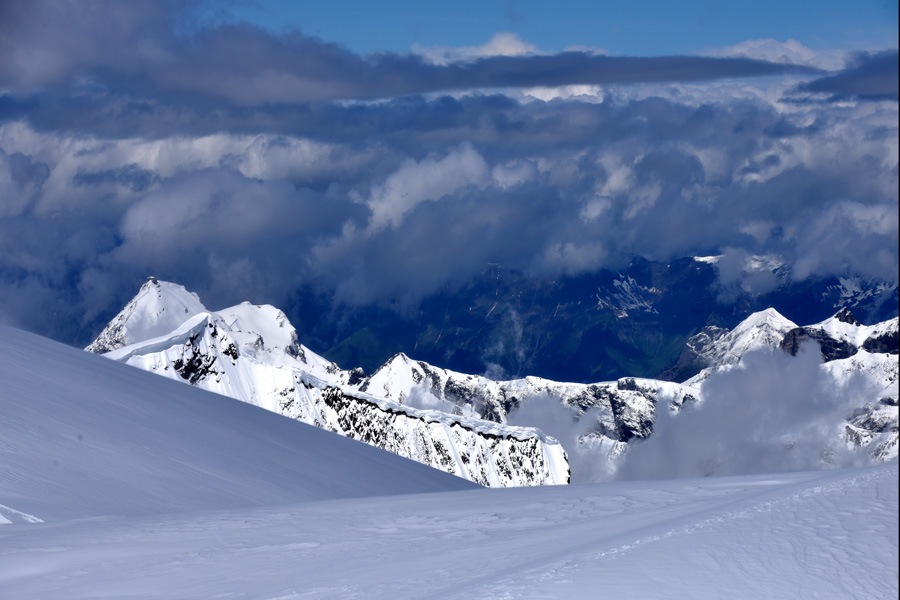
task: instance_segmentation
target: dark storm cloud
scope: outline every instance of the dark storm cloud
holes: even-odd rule
[[[550,56],[497,56],[478,59],[464,64],[434,65],[415,55],[379,54],[362,58],[341,47],[300,33],[276,36],[246,24],[197,29],[192,35],[176,35],[174,25],[190,13],[173,9],[180,4],[152,2],[32,2],[8,1],[0,31],[3,38],[0,80],[13,94],[24,95],[39,89],[76,89],[86,85],[106,87],[140,97],[209,100],[245,106],[351,99],[377,98],[440,91],[492,87],[515,87],[691,81],[816,72],[810,68],[748,59],[677,56],[651,58],[598,56],[574,51]]]
[[[898,100],[898,70],[900,66],[897,49],[873,54],[864,53],[856,56],[846,68],[835,75],[819,78],[800,86],[801,90],[812,92],[821,92],[833,94],[836,99],[851,97],[868,100]]]

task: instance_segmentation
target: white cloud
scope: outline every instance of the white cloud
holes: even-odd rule
[[[521,40],[516,33],[500,32],[495,34],[487,43],[476,46],[422,46],[416,43],[412,49],[412,53],[422,56],[425,60],[432,64],[442,66],[457,62],[465,62],[493,56],[525,56],[543,54],[536,47]]]
[[[596,220],[605,213],[612,207],[612,200],[607,197],[593,197],[586,202],[579,213],[579,217],[586,223]]]
[[[471,185],[482,186],[488,182],[490,171],[487,164],[478,152],[469,143],[464,143],[441,158],[430,156],[420,161],[409,159],[405,160],[397,171],[386,178],[384,182],[374,187],[366,201],[373,213],[370,223],[370,230],[374,232],[389,226],[396,228],[403,221],[404,216],[425,200],[437,200],[462,188]]]
[[[509,163],[495,166],[492,171],[492,176],[494,184],[503,189],[515,186],[536,178],[538,173],[537,167],[533,161],[527,159],[514,161]]]
[[[841,423],[851,409],[847,398],[866,397],[872,392],[860,381],[839,382],[820,366],[821,357],[814,345],[803,346],[797,356],[790,356],[777,349],[763,349],[746,354],[738,367],[713,374],[702,387],[703,402],[672,417],[660,404],[657,408],[653,434],[644,442],[629,449],[616,476],[622,479],[641,479],[784,472],[846,466],[869,461],[865,454],[851,452],[844,447],[840,439]]]
[[[573,276],[593,271],[600,267],[608,257],[609,253],[601,241],[580,243],[572,242],[559,242],[551,243],[545,248],[540,267],[551,273],[560,272]]]
[[[524,88],[521,93],[527,99],[536,99],[544,101],[550,101],[556,99],[575,99],[585,102],[594,102],[598,103],[603,102],[605,97],[602,86],[597,85],[572,85],[553,87],[544,87]]]
[[[740,57],[779,63],[802,65],[828,70],[838,70],[844,67],[847,53],[843,51],[831,50],[814,50],[807,47],[797,40],[791,39],[781,42],[771,38],[747,40],[738,44],[716,48],[710,48],[704,49],[703,54],[715,57]]]

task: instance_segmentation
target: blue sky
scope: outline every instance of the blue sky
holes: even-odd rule
[[[695,0],[675,2],[660,0],[629,1],[565,0],[553,3],[534,0],[498,1],[460,0],[453,2],[334,0],[327,2],[300,2],[288,0],[258,0],[233,4],[233,18],[247,20],[277,32],[296,27],[307,34],[341,44],[361,54],[377,51],[407,52],[413,45],[481,45],[498,32],[512,32],[544,51],[557,52],[574,45],[600,47],[616,55],[646,56],[696,53],[706,47],[731,45],[755,38],[772,38],[782,41],[793,37],[812,49],[871,49],[897,46],[898,7],[896,2],[829,0],[809,2],[761,0],[750,2]]]
[[[898,268],[898,65],[896,3],[555,3],[552,13],[537,2],[493,3],[346,2],[310,3],[9,0],[0,3],[0,321],[76,343],[86,343],[150,275],[183,284],[220,307],[245,300],[285,307],[301,286],[312,287],[341,306],[398,306],[408,309],[433,293],[465,285],[489,262],[544,278],[577,275],[625,265],[635,255],[659,261],[721,253],[718,286],[762,293],[774,279],[747,272],[750,257],[767,256],[797,281],[825,277],[859,277],[896,283]]]

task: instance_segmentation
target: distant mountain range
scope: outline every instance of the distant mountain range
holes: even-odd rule
[[[765,349],[796,353],[805,340],[814,340],[823,351],[823,369],[833,377],[847,377],[851,372],[866,380],[873,397],[848,398],[844,425],[836,424],[835,442],[866,451],[877,461],[897,458],[898,318],[867,326],[858,322],[847,308],[812,326],[800,327],[771,308],[751,314],[731,330],[709,325],[684,342],[671,373],[692,374],[681,383],[638,377],[624,377],[596,383],[563,383],[531,376],[517,379],[496,379],[445,369],[398,353],[369,375],[359,368],[345,370],[306,347],[284,313],[273,307],[244,304],[212,312],[183,287],[152,278],[86,350],[215,392],[230,396],[393,452],[488,486],[561,484],[571,480],[567,454],[559,441],[532,427],[514,427],[508,423],[509,414],[535,398],[550,398],[568,410],[574,422],[589,416],[576,443],[592,446],[614,464],[632,443],[651,437],[658,407],[665,407],[674,414],[693,402],[716,402],[704,392],[704,383],[714,372],[735,368],[750,351]],[[636,284],[628,280],[617,288],[630,290],[616,310],[648,311],[637,299]]]
[[[334,305],[332,298],[302,289],[295,300],[283,308],[302,339],[330,360],[372,372],[400,351],[427,362],[460,372],[481,374],[496,379],[510,379],[531,375],[561,381],[587,383],[629,376],[659,378],[680,382],[697,372],[676,364],[687,340],[709,326],[730,330],[750,314],[772,307],[796,323],[816,323],[833,315],[842,308],[849,308],[862,323],[873,324],[898,316],[898,284],[859,278],[813,277],[798,282],[791,279],[788,269],[773,257],[750,257],[741,265],[728,267],[737,270],[734,285],[723,285],[721,257],[687,257],[667,264],[636,258],[624,268],[550,280],[527,276],[499,265],[487,265],[478,277],[460,288],[439,292],[411,308]]]
[[[245,303],[216,312],[207,311],[197,297],[180,286],[151,278],[87,350],[104,354],[110,358],[264,408],[392,452],[487,486],[514,486],[568,483],[570,475],[565,453],[559,442],[532,428],[516,427],[481,419],[479,414],[418,409],[396,403],[386,397],[364,394],[365,380],[361,371],[344,370],[300,344],[296,332],[282,312],[272,306],[257,306]]]

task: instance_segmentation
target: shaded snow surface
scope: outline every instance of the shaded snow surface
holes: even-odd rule
[[[472,489],[468,482],[294,421],[7,328],[0,328],[0,516],[0,562],[0,596],[8,600],[23,598],[485,598],[892,598],[898,594],[898,465],[787,474],[507,489]]]
[[[11,328],[0,327],[0,504],[47,521],[82,517],[119,516],[270,505],[345,497],[470,489],[477,486],[459,478],[250,405],[172,381]],[[0,506],[0,514],[16,523],[16,515]]]

